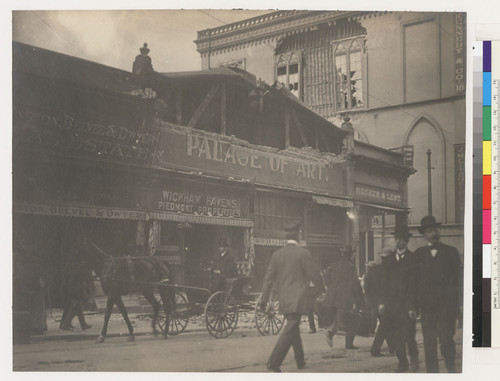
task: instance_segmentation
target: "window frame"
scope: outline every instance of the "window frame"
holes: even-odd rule
[[[302,59],[302,51],[289,51],[291,52],[282,53],[275,56],[274,75],[275,81],[278,81],[278,69],[285,67],[286,69],[286,81],[285,85],[287,89],[289,89],[290,81],[290,66],[297,64],[298,68],[297,75],[298,73],[298,82],[297,97],[302,100],[303,98],[303,90]]]
[[[334,80],[333,79],[334,93],[334,107],[336,112],[345,112],[354,110],[367,109],[366,105],[367,97],[365,89],[366,89],[367,72],[366,67],[366,36],[356,36],[358,37],[334,41],[332,43],[332,50],[334,70],[333,74]],[[347,77],[347,107],[343,108],[338,108],[337,89],[337,71],[336,58],[344,55],[346,58],[346,70],[349,74],[351,70],[351,54],[360,53],[360,66],[361,78],[362,106],[356,107],[352,105],[351,78],[350,74]],[[339,46],[342,46],[342,51],[339,51]],[[353,47],[356,42],[358,46]]]

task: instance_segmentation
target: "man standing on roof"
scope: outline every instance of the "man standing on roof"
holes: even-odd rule
[[[282,333],[271,354],[267,366],[268,370],[275,372],[281,372],[280,366],[291,346],[294,350],[297,369],[303,369],[306,365],[299,327],[302,314],[307,315],[311,308],[311,300],[309,286],[311,280],[321,293],[323,289],[321,276],[309,251],[298,246],[300,231],[300,224],[293,224],[285,227],[286,246],[275,252],[272,256],[264,280],[260,309],[265,310],[273,285],[278,289],[280,311],[285,317],[287,321],[283,328]]]

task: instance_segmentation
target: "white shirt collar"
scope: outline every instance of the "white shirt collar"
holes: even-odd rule
[[[227,250],[223,252],[221,254],[222,258],[227,252]]]
[[[295,240],[287,240],[286,243],[289,244],[298,245],[298,242]]]

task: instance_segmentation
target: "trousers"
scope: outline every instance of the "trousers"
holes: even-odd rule
[[[410,319],[406,311],[398,311],[398,312],[387,317],[387,331],[389,331],[390,343],[393,345],[395,353],[399,361],[399,368],[408,368],[407,347],[412,365],[418,365],[418,350],[415,338],[416,330],[416,322]]]
[[[305,364],[304,353],[300,334],[299,325],[300,327],[301,314],[297,313],[285,314],[286,323],[280,336],[268,360],[268,366],[271,368],[278,368],[280,367],[290,348],[293,347],[297,366],[300,367]]]
[[[424,341],[424,345],[426,369],[428,373],[439,373],[439,369],[437,343],[439,339],[441,353],[444,358],[446,367],[449,373],[456,373],[455,362],[455,357],[456,351],[454,339],[456,319],[452,313],[445,312],[438,309],[429,309],[422,311],[422,330]]]
[[[394,349],[390,341],[390,337],[386,325],[386,321],[383,316],[377,315],[379,323],[377,328],[370,352],[373,354],[379,354],[384,341],[386,341],[390,350]]]
[[[359,314],[355,311],[349,311],[338,308],[334,309],[334,310],[334,321],[328,329],[328,331],[332,333],[332,336],[336,334],[336,332],[344,327],[346,333],[345,340],[345,348],[352,348],[357,330],[359,329],[360,318]]]

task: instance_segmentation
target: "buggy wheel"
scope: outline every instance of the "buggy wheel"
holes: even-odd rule
[[[285,319],[283,315],[279,313],[279,302],[271,299],[266,306],[265,311],[261,310],[259,306],[262,298],[262,294],[257,301],[257,305],[255,311],[255,319],[256,327],[259,333],[264,336],[273,335],[277,335],[281,330],[284,324]]]
[[[238,307],[234,298],[230,293],[223,291],[219,291],[210,296],[205,306],[205,321],[207,329],[212,336],[216,338],[225,338],[232,334],[236,327],[238,320]]]
[[[175,292],[175,299],[176,303],[171,313],[170,318],[167,318],[162,305],[158,315],[158,319],[157,322],[160,329],[163,333],[165,332],[166,324],[169,324],[168,334],[173,336],[182,333],[185,329],[188,323],[189,319],[189,306],[186,297],[181,292]]]

